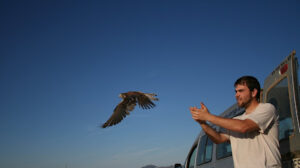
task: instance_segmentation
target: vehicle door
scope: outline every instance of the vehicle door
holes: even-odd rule
[[[266,78],[264,82],[262,98],[262,102],[272,103],[275,107],[279,115],[279,135],[280,151],[282,158],[282,167],[296,167],[297,160],[299,164],[300,152],[300,147],[299,124],[299,101],[298,68],[298,64],[295,51],[293,51],[282,63],[278,65],[270,75]],[[294,159],[294,165],[292,164]]]
[[[215,167],[215,163],[213,159],[213,154],[214,144],[210,138],[205,134],[199,138],[198,147],[196,158],[196,167],[199,168],[213,168]]]

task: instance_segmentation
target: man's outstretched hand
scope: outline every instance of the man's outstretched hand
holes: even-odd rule
[[[203,102],[200,103],[201,107],[201,108],[194,107],[190,107],[190,111],[192,115],[192,118],[196,121],[200,123],[201,124],[206,122],[204,121],[207,121],[210,114],[207,108],[204,104]]]

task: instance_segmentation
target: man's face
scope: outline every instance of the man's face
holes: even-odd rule
[[[256,98],[254,97],[253,97],[252,93],[249,88],[248,88],[246,84],[239,84],[237,85],[236,85],[235,89],[236,93],[235,95],[237,102],[237,103],[239,107],[244,107],[244,108],[248,107],[248,106],[251,102],[253,98]]]

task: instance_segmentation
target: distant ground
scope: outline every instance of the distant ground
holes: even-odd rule
[[[172,164],[171,166],[161,167],[160,167],[153,165],[147,165],[141,168],[173,168]]]

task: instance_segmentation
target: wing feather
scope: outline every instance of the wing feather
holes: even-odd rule
[[[137,101],[139,105],[142,109],[149,109],[155,107],[155,105],[146,95],[142,93],[137,93],[139,94],[136,94]]]
[[[102,125],[102,128],[106,128],[106,127],[115,125],[122,121],[129,113],[129,112],[133,110],[136,104],[135,101],[128,99],[123,99],[115,108],[113,113],[109,119]]]

